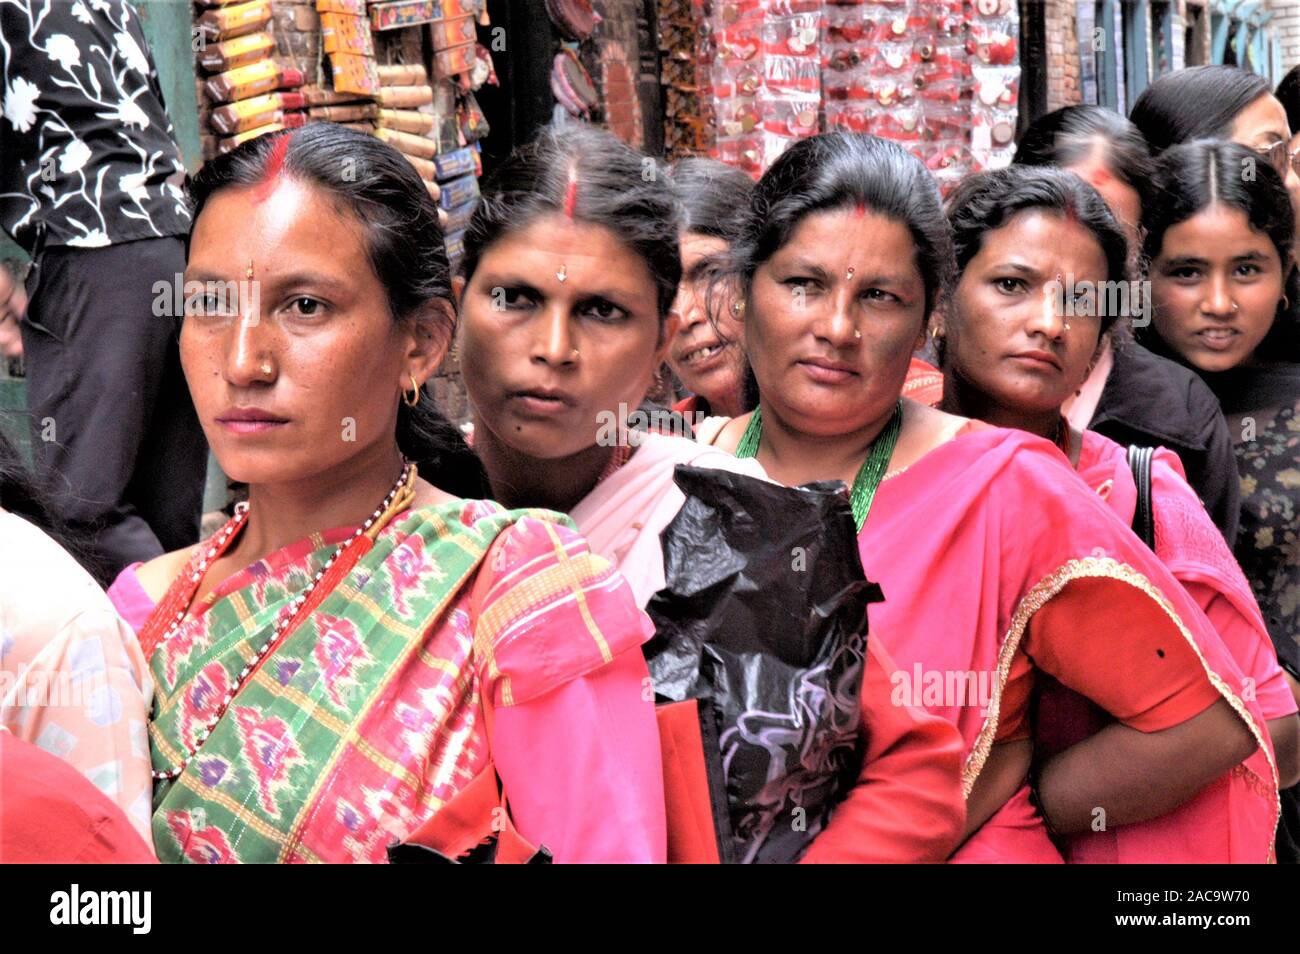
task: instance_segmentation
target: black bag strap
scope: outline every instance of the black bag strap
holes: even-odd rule
[[[1137,487],[1137,503],[1132,528],[1149,548],[1154,550],[1155,538],[1151,475],[1151,464],[1154,453],[1154,448],[1135,445],[1129,445],[1127,459]]]

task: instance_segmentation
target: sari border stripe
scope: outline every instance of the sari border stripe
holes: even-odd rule
[[[1131,566],[1108,557],[1089,557],[1070,561],[1042,579],[1028,591],[1017,606],[998,654],[997,674],[986,717],[962,771],[963,794],[968,799],[988,757],[996,733],[1002,693],[1012,662],[1032,616],[1071,581],[1086,578],[1108,578],[1130,585],[1144,594],[1165,612],[1195,654],[1212,685],[1246,724],[1266,758],[1273,775],[1273,800],[1274,816],[1273,835],[1269,842],[1267,858],[1268,864],[1274,860],[1276,832],[1281,810],[1276,765],[1261,730],[1244,704],[1218,674],[1210,668],[1194,638],[1165,595],[1146,577]]]

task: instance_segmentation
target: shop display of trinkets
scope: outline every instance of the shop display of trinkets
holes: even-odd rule
[[[709,52],[709,107],[718,141],[711,154],[758,176],[791,141],[827,128],[869,133],[903,143],[929,167],[945,189],[969,172],[1008,164],[1014,148],[1020,75],[1016,0],[705,0],[697,27]]]
[[[708,33],[709,77],[716,141],[710,154],[757,177],[793,141],[819,132],[822,83],[822,0],[714,0],[701,29]]]
[[[552,23],[564,41],[554,58],[549,80],[551,90],[557,104],[567,113],[578,118],[588,119],[599,104],[600,99],[596,84],[579,58],[577,48],[580,43],[590,39],[601,19],[589,0],[546,0],[544,7]]]

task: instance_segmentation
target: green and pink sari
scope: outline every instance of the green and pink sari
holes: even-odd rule
[[[494,766],[509,797],[515,825],[527,840],[550,849],[558,860],[663,860],[664,844],[662,784],[653,708],[642,692],[645,669],[639,648],[651,631],[622,578],[557,513],[507,510],[483,501],[458,501],[399,514],[316,608],[253,671],[179,777],[155,784],[153,833],[162,861],[269,862],[385,861],[387,847],[414,833],[482,772]],[[350,529],[315,534],[248,567],[223,582],[149,659],[158,692],[148,731],[155,770],[178,765],[294,596],[303,590]]]

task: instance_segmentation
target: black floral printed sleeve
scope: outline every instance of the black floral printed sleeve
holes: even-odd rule
[[[189,218],[181,188],[186,170],[165,108],[158,79],[136,11],[126,0],[0,0],[0,67],[2,74],[3,117],[0,121],[0,225],[30,253],[42,228],[47,245],[98,247],[146,238],[176,235],[188,232]]]
[[[1287,378],[1275,372],[1271,376],[1267,405],[1244,409],[1238,401],[1227,416],[1237,458],[1241,490],[1241,523],[1235,554],[1252,587],[1281,661],[1294,674],[1300,674],[1300,367]],[[1256,405],[1262,396],[1254,387],[1256,400],[1243,402]]]

